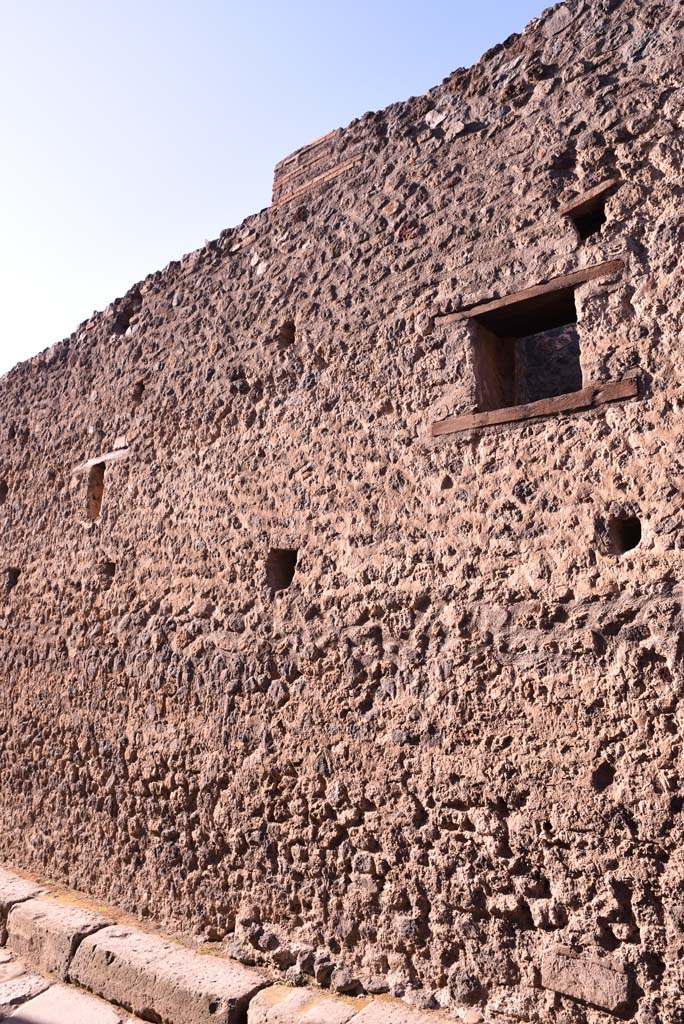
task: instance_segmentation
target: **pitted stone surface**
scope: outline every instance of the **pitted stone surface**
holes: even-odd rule
[[[77,950],[70,968],[70,978],[82,986],[146,1019],[155,1019],[164,1024],[236,1024],[241,1020],[251,996],[267,983],[264,977],[240,964],[210,955],[202,955],[149,934],[115,926],[100,931],[84,939]]]
[[[233,957],[354,991],[383,990],[429,1005],[540,1024],[606,1024],[607,1012],[541,987],[541,961],[552,943],[624,964],[634,982],[625,1016],[641,1022],[677,1021],[684,991],[684,815],[682,811],[684,596],[684,291],[682,251],[683,3],[679,0],[569,0],[424,95],[366,115],[278,168],[276,196],[298,193],[147,278],[55,347],[0,379],[0,849],[2,856],[178,931],[215,942]],[[636,394],[614,402],[432,438],[430,423],[490,411],[500,401],[557,400],[559,364],[591,391],[637,379]],[[566,211],[615,180],[598,229],[584,238]],[[547,306],[513,308],[505,301],[531,291]],[[569,278],[577,284],[556,295],[544,286]],[[592,268],[619,263],[620,271],[591,279]]]
[[[67,981],[70,962],[79,944],[87,935],[112,924],[112,921],[97,913],[72,906],[64,905],[48,899],[34,899],[16,906],[10,912],[7,925],[7,944],[14,953],[23,957],[38,970],[54,974]]]

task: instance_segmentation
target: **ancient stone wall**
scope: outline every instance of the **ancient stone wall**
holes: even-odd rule
[[[421,1005],[479,1008],[494,1020],[682,1024],[683,1016],[684,832],[682,825],[684,450],[682,219],[682,0],[571,0],[425,95],[364,117],[324,140],[325,181],[299,156],[292,197],[281,179],[276,204],[137,286],[65,341],[0,380],[0,659],[0,852],[8,860],[224,945],[243,960],[292,968],[343,991],[391,991]]]

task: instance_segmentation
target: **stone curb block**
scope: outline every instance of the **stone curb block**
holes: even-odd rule
[[[7,919],[10,911],[15,905],[42,894],[47,891],[35,883],[24,879],[0,868],[0,945],[4,946],[7,940]]]
[[[332,995],[308,988],[293,989],[279,984],[260,991],[251,1001],[248,1011],[248,1024],[440,1024],[448,1019],[443,1015],[432,1011],[422,1012],[414,1009],[398,1000],[389,997],[373,998],[354,998]]]
[[[251,1001],[248,1011],[248,1024],[347,1024],[370,1000],[340,997],[307,988],[293,988],[282,985],[274,985],[259,992]]]
[[[400,1001],[381,997],[372,1000],[353,1020],[353,1024],[445,1024],[448,1020],[454,1020],[434,1011],[422,1011],[415,1009]]]
[[[38,970],[54,974],[66,981],[69,977],[69,967],[77,949],[82,940],[96,931],[112,925],[112,921],[97,913],[79,908],[60,904],[51,899],[30,899],[14,906],[10,912],[7,922],[7,945],[15,954],[24,958]]]
[[[209,955],[203,955],[135,929],[115,926],[106,928],[83,939],[76,952],[69,971],[70,980],[141,1017],[164,1024],[239,1024],[252,996],[269,983],[265,977],[238,963]]]

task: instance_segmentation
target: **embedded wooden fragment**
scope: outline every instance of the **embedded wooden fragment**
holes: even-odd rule
[[[592,384],[576,392],[521,405],[497,409],[490,411],[453,416],[433,422],[431,426],[431,433],[433,437],[464,431],[470,429],[541,417],[558,413],[597,407],[607,403],[634,397],[638,394],[638,385],[635,378],[627,378],[623,380]]]
[[[92,458],[74,467],[71,471],[75,474],[87,471],[98,465],[121,461],[129,457],[129,448],[118,448],[111,452],[98,456]]]
[[[591,266],[575,272],[557,277],[549,281],[491,301],[462,309],[455,313],[439,315],[435,318],[442,326],[472,318],[476,318],[551,294],[551,293],[574,288],[589,281],[614,275],[622,271],[625,265],[623,259],[616,259]]]
[[[562,207],[559,212],[561,216],[581,217],[592,210],[597,200],[601,199],[618,186],[621,182],[620,177],[611,177],[599,185],[576,197],[571,201]]]

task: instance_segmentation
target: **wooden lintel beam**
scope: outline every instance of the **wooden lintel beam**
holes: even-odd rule
[[[592,207],[595,201],[614,189],[621,183],[620,177],[612,177],[590,190],[578,196],[573,200],[563,206],[559,211],[561,216],[580,216],[589,211]]]
[[[554,292],[576,287],[586,282],[620,273],[625,268],[624,260],[616,259],[591,266],[553,279],[549,281],[485,303],[465,308],[455,313],[435,316],[435,320],[441,325],[445,325],[473,318],[549,294]]]

